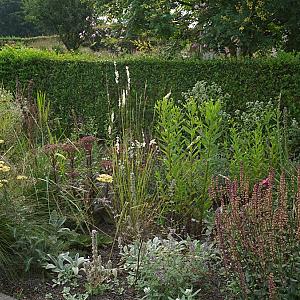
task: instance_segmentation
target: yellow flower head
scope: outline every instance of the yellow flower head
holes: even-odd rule
[[[0,173],[1,171],[4,172],[9,172],[11,168],[10,167],[6,165],[1,165],[0,163]]]
[[[0,180],[0,183],[3,184],[9,183],[8,182],[8,180],[4,179],[2,180]]]
[[[111,175],[105,174],[100,174],[96,179],[97,181],[105,183],[112,183],[113,181],[113,177]]]
[[[18,180],[27,180],[28,178],[28,177],[23,175],[19,175],[15,178]]]
[[[4,140],[0,139],[0,144],[3,144],[4,142]]]

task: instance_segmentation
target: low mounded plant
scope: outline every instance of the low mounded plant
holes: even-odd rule
[[[136,241],[132,244],[124,246],[121,250],[122,259],[124,262],[124,267],[128,272],[128,283],[137,286],[139,290],[144,292],[144,299],[168,299],[172,297],[178,297],[178,295],[185,295],[182,291],[189,290],[191,295],[193,289],[197,288],[197,281],[205,276],[208,269],[207,261],[215,256],[208,245],[201,244],[197,241],[193,241],[189,239],[177,241],[170,233],[167,239],[155,238],[146,242]]]
[[[83,267],[84,263],[88,261],[84,257],[80,257],[78,253],[73,257],[69,252],[65,252],[58,255],[58,257],[54,257],[48,253],[49,261],[51,262],[44,266],[45,268],[57,274],[57,279],[53,279],[54,286],[59,285],[64,285],[69,284],[73,286],[77,286],[77,280],[81,277],[80,272],[84,270]]]

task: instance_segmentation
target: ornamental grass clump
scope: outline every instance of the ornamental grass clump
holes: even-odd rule
[[[15,134],[21,133],[22,124],[21,119],[22,121],[22,114],[17,104],[15,103],[13,95],[9,91],[5,90],[0,84],[0,151],[3,146],[7,145],[7,143],[10,147],[15,139]]]
[[[254,185],[252,192],[250,192],[248,179],[241,174],[240,180],[228,181],[223,187],[215,181],[210,193],[212,198],[221,202],[221,207],[217,210],[216,219],[217,238],[226,272],[227,284],[229,290],[239,299],[299,299],[300,295],[300,246],[299,242],[300,236],[300,169],[298,169],[298,178],[292,177],[288,179],[283,172],[280,178],[279,184],[275,184],[274,172],[271,170],[267,178]],[[228,206],[223,203],[229,201]]]
[[[156,197],[156,188],[154,178],[155,167],[157,152],[157,148],[154,140],[147,142],[144,136],[142,141],[131,139],[124,135],[122,141],[118,136],[116,142],[112,150],[113,188],[114,189],[113,206],[114,214],[118,229],[117,230],[125,239],[131,236],[135,237],[142,233],[148,232],[153,221],[155,215],[159,213],[160,209],[160,204]]]

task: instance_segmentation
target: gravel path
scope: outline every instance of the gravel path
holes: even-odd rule
[[[5,294],[0,293],[0,300],[15,300],[15,299],[9,296],[3,295]]]

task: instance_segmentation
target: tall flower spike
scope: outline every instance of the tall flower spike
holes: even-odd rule
[[[129,68],[130,67],[126,66],[126,70],[127,80],[127,85],[128,93],[130,90],[130,86],[131,82]]]
[[[126,91],[124,90],[122,90],[122,99],[121,103],[122,107],[125,107],[126,103]]]
[[[296,196],[297,212],[297,232],[296,234],[298,239],[300,240],[300,167],[298,168],[297,181],[297,189]]]
[[[268,279],[268,284],[269,296],[269,300],[275,300],[276,298],[276,288],[274,280],[274,276],[273,273],[270,273]]]
[[[93,261],[94,259],[95,261],[98,256],[98,252],[97,239],[97,232],[96,230],[92,230],[92,249]]]
[[[117,69],[117,65],[115,61],[114,60],[115,74],[115,80],[116,84],[119,84],[119,73]]]
[[[112,110],[111,117],[111,123],[115,122],[114,121],[114,112]]]
[[[281,175],[280,180],[280,186],[279,195],[280,193],[279,200],[279,206],[286,208],[287,202],[287,192],[285,176],[284,171]]]
[[[112,128],[110,124],[108,127],[108,134],[111,135],[112,133]]]
[[[115,145],[117,154],[121,153],[120,152],[120,139],[117,135],[116,140],[116,144]]]

